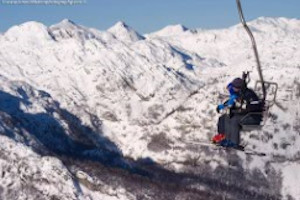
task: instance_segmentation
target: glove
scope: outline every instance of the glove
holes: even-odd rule
[[[220,113],[221,110],[225,108],[226,107],[222,104],[221,104],[219,105],[218,105],[216,109],[217,113]]]

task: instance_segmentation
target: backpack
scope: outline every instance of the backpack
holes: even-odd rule
[[[255,92],[252,89],[246,88],[242,91],[241,96],[241,101],[242,103],[241,108],[245,110],[244,111],[248,113],[249,112],[263,112],[264,110],[264,102],[258,98],[258,97]]]
[[[263,120],[264,102],[264,101],[259,99],[255,92],[252,89],[246,88],[242,91],[241,98],[241,114],[244,114],[248,117],[244,118],[243,119],[243,124],[252,125],[260,125],[260,124]]]

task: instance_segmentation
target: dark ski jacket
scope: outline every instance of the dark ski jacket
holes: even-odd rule
[[[240,92],[239,97],[235,103],[234,107],[233,105],[230,111],[231,111],[232,114],[238,113],[241,114],[246,114],[250,112],[263,112],[264,108],[264,104],[262,100],[260,100],[256,93],[251,89],[247,88],[246,88]]]

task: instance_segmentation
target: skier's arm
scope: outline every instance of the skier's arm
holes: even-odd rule
[[[224,106],[230,108],[235,104],[236,100],[238,97],[237,95],[233,94],[234,95],[230,95],[230,97],[228,101],[224,103]]]
[[[234,104],[236,101],[236,100],[238,97],[238,96],[234,94],[229,96],[231,97],[223,104],[219,104],[217,108],[217,112],[218,112],[226,108],[231,108]]]

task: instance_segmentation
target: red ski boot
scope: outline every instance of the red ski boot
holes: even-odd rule
[[[221,133],[216,135],[212,138],[212,143],[217,144],[224,140],[225,138],[225,134]]]

